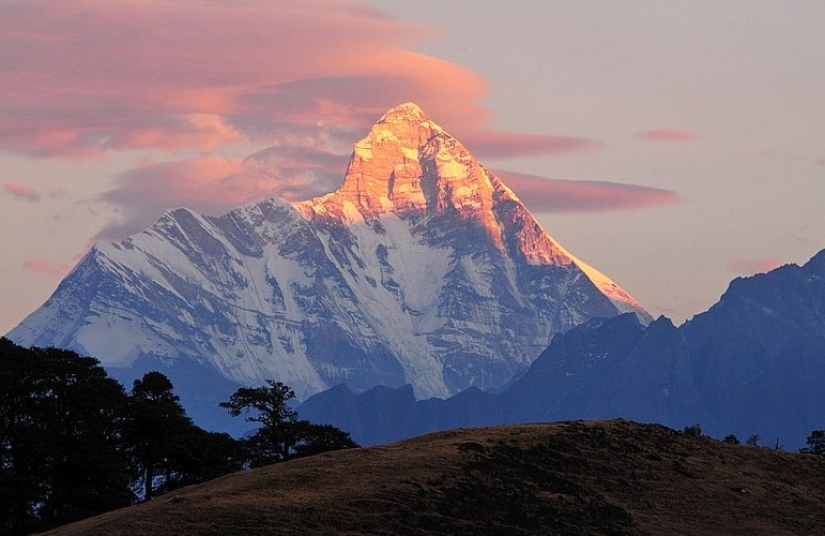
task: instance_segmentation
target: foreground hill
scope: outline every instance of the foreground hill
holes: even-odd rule
[[[53,535],[292,534],[797,534],[820,532],[825,524],[825,458],[722,443],[711,439],[687,436],[661,426],[636,424],[622,420],[525,425],[441,432],[386,446],[334,452],[228,476],[144,503],[51,531]]]

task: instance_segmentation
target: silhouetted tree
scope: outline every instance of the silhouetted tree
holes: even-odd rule
[[[293,390],[281,382],[266,380],[266,386],[251,388],[240,388],[233,393],[228,402],[219,403],[221,407],[228,409],[231,416],[236,417],[244,414],[247,422],[260,423],[260,428],[245,441],[251,464],[255,466],[287,460],[296,441],[295,431],[292,425],[297,419],[297,414],[286,403],[295,397]]]
[[[108,376],[97,360],[59,349],[21,348],[5,338],[0,338],[0,535],[15,535],[36,532],[131,504],[136,499],[135,488],[141,486],[143,498],[151,498],[156,492],[209,479],[239,469],[242,463],[239,443],[227,435],[202,431],[186,416],[169,380],[161,373],[151,372],[134,382],[132,393],[128,397],[122,386]]]
[[[266,380],[266,386],[251,388],[239,388],[231,396],[229,401],[220,403],[220,407],[227,408],[231,416],[236,417],[244,413],[246,422],[258,422],[264,427],[272,428],[288,422],[293,422],[297,417],[296,412],[288,406],[287,402],[295,397],[294,391],[289,387],[280,381]]]
[[[800,452],[818,455],[825,456],[825,430],[813,430],[806,440],[806,446],[799,450]]]
[[[219,405],[228,409],[231,416],[236,417],[244,414],[247,422],[260,423],[260,428],[244,441],[250,465],[254,467],[284,461],[296,456],[307,455],[340,448],[349,448],[357,446],[346,433],[330,425],[316,425],[297,419],[297,414],[287,403],[295,397],[293,390],[281,382],[267,380],[265,386],[253,388],[240,388],[231,396],[229,401]]]
[[[129,445],[133,464],[143,488],[142,496],[145,501],[151,499],[157,489],[172,481],[175,477],[174,456],[185,436],[194,426],[186,415],[177,395],[173,394],[173,386],[170,380],[160,372],[153,371],[147,373],[140,379],[134,381],[130,399],[129,420],[126,429],[126,440]]]
[[[130,400],[129,420],[126,429],[126,440],[132,455],[132,464],[138,475],[137,481],[142,486],[142,499],[148,500],[157,495],[183,486],[205,481],[241,469],[244,461],[241,443],[224,433],[208,432],[196,426],[186,414],[170,380],[160,372],[152,371],[134,382]]]
[[[295,452],[295,457],[300,457],[312,455],[327,451],[351,448],[357,448],[359,445],[352,440],[350,434],[330,424],[313,424],[308,421],[296,421],[296,433],[298,440],[294,448]]]
[[[758,446],[758,442],[760,438],[759,434],[751,434],[746,441],[746,445],[751,446]]]
[[[0,506],[0,534],[20,534],[42,530],[129,504],[133,498],[122,438],[126,399],[122,386],[108,377],[95,358],[79,357],[75,352],[55,349],[21,348],[3,337],[0,341]]]
[[[155,495],[168,492],[178,488],[212,479],[242,469],[244,458],[241,444],[226,433],[208,432],[196,426],[191,426],[177,436],[177,440],[168,454],[167,463],[169,470],[165,472],[163,480],[154,491]]]
[[[739,439],[733,434],[730,434],[724,437],[723,442],[725,443],[739,445],[740,443]]]

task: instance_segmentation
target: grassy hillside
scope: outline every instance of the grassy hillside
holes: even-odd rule
[[[825,458],[753,447],[728,445],[711,439],[691,437],[660,426],[636,424],[622,420],[525,425],[441,432],[385,446],[329,453],[228,476],[52,531],[56,535],[88,535],[365,534],[801,534],[825,531]]]

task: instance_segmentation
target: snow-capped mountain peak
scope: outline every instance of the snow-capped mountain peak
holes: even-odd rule
[[[167,368],[190,362],[239,384],[257,384],[269,378],[285,381],[301,398],[342,382],[359,391],[380,384],[395,386],[411,383],[418,397],[448,396],[472,385],[489,390],[503,386],[531,363],[555,335],[594,317],[609,317],[629,310],[649,319],[638,303],[610,279],[570,254],[547,233],[510,189],[476,160],[470,151],[412,104],[408,102],[385,113],[362,140],[356,142],[341,188],[325,196],[294,204],[272,199],[236,209],[220,217],[201,216],[184,208],[168,212],[151,228],[115,244],[101,244],[87,255],[47,302],[8,335],[19,344],[72,348],[98,357],[111,367]]]
[[[492,210],[493,185],[490,178],[466,147],[428,118],[418,106],[412,103],[406,103],[390,110],[381,117],[365,138],[356,142],[343,184],[334,194],[299,204],[299,210],[313,212],[342,210],[345,205],[351,204],[368,219],[387,212],[438,214],[451,210],[467,215],[480,209]]]

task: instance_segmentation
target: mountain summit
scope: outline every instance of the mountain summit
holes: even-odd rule
[[[466,148],[429,119],[417,105],[408,103],[387,111],[372,128],[368,136],[356,143],[343,185],[333,194],[303,204],[309,206],[332,210],[353,206],[366,218],[373,218],[390,211],[398,213],[422,212],[431,215],[453,211],[466,217],[478,213],[489,212],[493,205],[493,186],[489,178]]]
[[[161,369],[200,392],[203,378],[222,378],[236,384],[257,384],[270,377],[291,385],[301,398],[343,382],[357,391],[377,385],[412,385],[417,397],[447,396],[469,387],[499,389],[529,365],[555,335],[595,317],[610,317],[626,311],[650,319],[638,303],[611,280],[564,250],[540,225],[511,190],[476,161],[468,149],[431,120],[412,102],[390,109],[355,146],[342,186],[328,195],[294,204],[272,199],[236,209],[220,217],[203,216],[182,208],[165,213],[153,226],[118,243],[97,244],[44,304],[8,334],[18,344],[68,348],[100,358],[109,370],[133,378],[144,370]]]
[[[380,219],[381,215],[390,212],[400,215],[427,216],[429,225],[443,221],[452,226],[455,219],[484,228],[492,242],[505,255],[508,236],[516,253],[522,255],[529,264],[566,266],[574,263],[623,312],[638,312],[643,320],[650,320],[643,308],[628,294],[606,276],[575,257],[558,244],[535,220],[511,189],[476,161],[468,149],[426,116],[419,106],[413,103],[405,103],[386,112],[373,127],[365,138],[356,143],[343,185],[334,193],[295,205],[307,219],[330,217],[335,220],[355,222]]]

